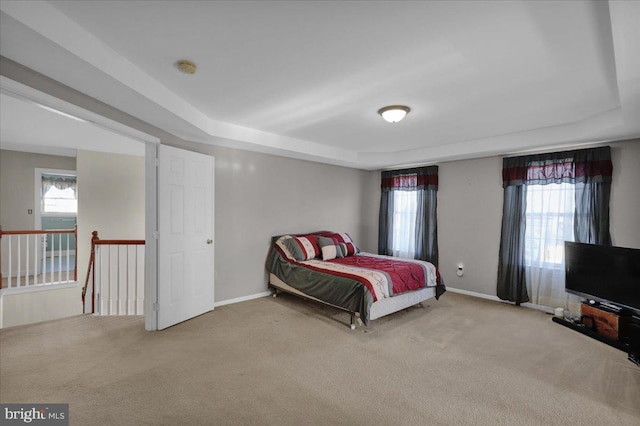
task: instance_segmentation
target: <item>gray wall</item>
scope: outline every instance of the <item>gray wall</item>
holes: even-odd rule
[[[640,248],[640,138],[629,141],[610,144],[612,151],[613,173],[610,212],[612,241],[614,245],[625,247]]]
[[[498,156],[479,159],[442,163],[439,167],[438,212],[439,267],[446,285],[485,294],[495,295],[496,280],[502,209],[502,185],[501,176],[502,160]],[[457,263],[463,263],[465,274],[461,278],[456,275]]]
[[[438,221],[440,260],[440,269],[446,284],[451,287],[496,296],[496,280],[502,210],[501,157],[485,158],[444,163],[439,166]],[[640,160],[640,140],[609,143],[612,148],[613,178],[610,211],[613,245],[640,248]],[[462,278],[455,274],[458,262],[465,264],[465,273]]]
[[[171,145],[210,155],[215,156],[215,257],[216,279],[215,298],[217,302],[265,292],[266,284],[265,260],[272,236],[288,233],[303,233],[326,229],[347,232],[365,249],[375,250],[377,243],[377,213],[374,222],[361,220],[364,214],[370,208],[371,200],[362,194],[371,192],[363,190],[369,183],[370,172],[264,154],[194,143],[184,142]]]
[[[27,230],[40,229],[40,225],[36,225],[35,221],[37,208],[35,202],[35,168],[76,170],[76,158],[4,150],[0,150],[0,226],[4,231]],[[0,267],[3,275],[8,274],[9,263],[7,253],[2,256]],[[19,270],[17,256],[13,256],[11,267],[14,273]],[[26,248],[24,243],[21,248],[21,255],[23,262],[26,257]],[[12,242],[13,250],[17,250],[17,238]],[[2,244],[8,244],[6,237]],[[32,214],[28,214],[28,210],[32,210]]]
[[[76,159],[71,157],[64,157],[4,150],[0,150],[0,226],[5,230],[26,230],[35,229],[35,197],[34,190],[35,168],[43,168],[69,170],[76,170]],[[34,210],[34,214],[28,215],[28,209]]]
[[[80,282],[84,284],[90,257],[92,232],[97,229],[100,239],[124,239],[128,240],[145,239],[145,183],[144,179],[145,165],[143,157],[79,150],[77,154],[78,210],[78,275]],[[92,291],[88,289],[86,301],[91,301]],[[91,302],[87,302],[88,309]]]

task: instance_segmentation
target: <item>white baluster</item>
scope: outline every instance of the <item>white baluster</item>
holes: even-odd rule
[[[18,256],[17,275],[17,287],[21,287],[21,235],[17,235],[17,252]]]
[[[135,301],[136,281],[135,283],[136,275],[136,247],[138,246],[127,245],[127,311],[127,315],[135,315]]]
[[[44,284],[46,280],[46,249],[47,245],[46,238],[46,234],[40,234],[41,243],[42,251],[42,264],[41,277],[42,284]]]
[[[50,261],[50,283],[54,283],[54,275],[55,271],[54,264],[55,258],[54,260],[55,242],[55,238],[54,234],[50,234],[51,236],[51,240]]]
[[[144,267],[145,245],[138,245],[136,251],[136,308],[135,315],[144,315]]]
[[[94,294],[92,296],[94,297],[95,305],[97,308],[97,314],[102,316],[102,303],[101,299],[103,299],[102,293],[101,282],[101,268],[100,253],[99,246],[96,244],[94,254],[94,273],[93,275],[95,278],[94,284],[92,290]]]
[[[12,237],[10,234],[8,237],[8,287],[11,288],[12,286]]]
[[[38,234],[34,234],[34,249],[33,264],[34,262],[33,284],[36,285],[37,283],[38,260],[37,256],[38,248],[38,239],[39,235]]]
[[[117,314],[117,305],[119,300],[118,283],[118,265],[117,263],[118,259],[117,246],[108,245],[109,259],[108,257],[109,273],[109,279],[108,283],[109,287],[109,315]]]
[[[118,272],[118,310],[117,315],[127,315],[128,287],[128,279],[127,268],[128,262],[126,250],[127,246],[125,245],[117,245],[117,263],[116,267]]]
[[[29,284],[29,234],[25,235],[26,239],[26,251],[25,249],[26,255],[26,267],[25,280],[25,284],[28,288]]]
[[[69,278],[70,260],[70,234],[65,234],[67,235],[66,240],[67,247],[66,254],[66,281],[69,282]]]

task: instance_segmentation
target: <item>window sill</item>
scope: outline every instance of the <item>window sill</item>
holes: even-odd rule
[[[564,265],[551,264],[545,265],[529,265],[525,264],[524,266],[527,268],[534,269],[539,269],[556,271],[560,272],[565,270],[565,269]]]
[[[76,218],[77,216],[77,212],[41,212],[41,217],[51,217],[70,218]]]

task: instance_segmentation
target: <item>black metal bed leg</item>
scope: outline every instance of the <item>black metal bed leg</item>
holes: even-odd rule
[[[350,313],[350,326],[351,330],[355,330],[358,326],[363,326],[364,324],[360,317],[360,312]]]

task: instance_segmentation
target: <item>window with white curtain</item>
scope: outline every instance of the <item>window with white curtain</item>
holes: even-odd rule
[[[69,214],[75,215],[77,212],[77,176],[70,174],[61,174],[41,173],[41,188],[42,202],[41,209],[42,215]]]
[[[381,189],[378,236],[378,253],[382,255],[425,260],[437,265],[438,261],[437,228],[437,205],[438,165],[405,169],[381,171]]]
[[[558,184],[538,185],[529,185],[526,189],[527,202],[525,215],[526,223],[525,242],[525,264],[551,268],[561,268],[564,262],[564,241],[574,241],[573,221],[575,208],[574,203],[575,196],[574,185],[569,183],[562,183]]]
[[[416,229],[417,201],[417,191],[410,191],[396,190],[394,194],[393,221],[393,256],[407,258],[414,258],[416,250],[415,245],[416,241],[415,235]]]
[[[77,213],[77,200],[75,190],[71,188],[59,189],[52,185],[47,192],[43,196],[42,203],[43,201],[43,213]]]
[[[511,301],[517,304],[529,302],[550,307],[568,307],[573,301],[564,291],[564,241],[570,241],[611,246],[611,237],[609,229],[609,205],[613,167],[610,146],[503,158],[503,215],[498,265],[497,294],[500,299]]]
[[[525,237],[525,273],[527,277],[528,292],[532,303],[549,306],[556,306],[561,304],[565,297],[564,286],[564,241],[574,241],[575,185],[570,183],[561,183],[557,184],[535,185],[526,185],[526,205],[525,218],[526,222]]]

